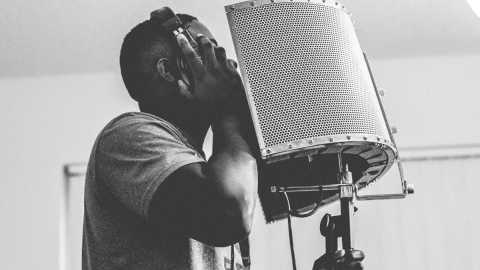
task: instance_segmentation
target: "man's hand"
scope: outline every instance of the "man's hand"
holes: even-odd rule
[[[197,36],[197,40],[199,48],[203,55],[204,63],[199,60],[197,54],[183,35],[178,35],[177,40],[180,47],[192,70],[195,88],[193,93],[189,92],[185,83],[179,82],[180,90],[183,94],[198,101],[202,105],[213,113],[225,114],[224,108],[231,107],[238,95],[244,91],[243,85],[239,74],[231,62],[227,59],[225,49],[215,45],[206,37],[202,35]]]

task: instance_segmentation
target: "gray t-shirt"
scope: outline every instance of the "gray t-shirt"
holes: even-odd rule
[[[172,172],[185,165],[198,162],[206,162],[200,149],[196,150],[192,141],[176,127],[158,117],[144,113],[131,112],[121,115],[110,122],[99,135],[93,147],[88,166],[85,188],[85,207],[83,237],[83,269],[146,269],[225,270],[230,269],[231,247],[213,247],[181,235],[159,237],[153,233],[155,228],[147,221],[149,204],[157,188]],[[244,269],[241,262],[241,257],[236,244],[235,257],[236,269]]]

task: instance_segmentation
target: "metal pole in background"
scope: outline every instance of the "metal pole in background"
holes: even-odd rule
[[[70,215],[70,200],[71,194],[70,190],[71,182],[72,178],[77,177],[85,178],[84,177],[86,174],[86,163],[68,163],[63,166],[63,171],[62,192],[60,200],[59,227],[59,270],[71,270],[71,248],[68,242],[70,231],[71,229],[68,223]]]

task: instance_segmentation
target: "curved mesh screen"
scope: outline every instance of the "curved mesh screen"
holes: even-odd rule
[[[257,127],[260,131],[263,142],[262,148],[315,137],[346,134],[370,134],[390,138],[368,69],[359,44],[351,18],[341,9],[317,3],[303,2],[281,2],[230,11],[232,28],[239,57],[243,74],[252,98],[251,107],[257,115]]]

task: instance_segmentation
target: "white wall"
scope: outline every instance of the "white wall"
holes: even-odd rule
[[[480,143],[480,128],[479,124],[480,110],[480,54],[467,54],[463,55],[442,55],[431,57],[401,58],[393,59],[371,59],[372,71],[378,87],[387,89],[387,96],[382,99],[388,116],[389,122],[398,126],[399,132],[395,137],[396,141],[400,148],[414,146],[475,143]]]
[[[0,269],[58,269],[59,213],[59,206],[62,188],[62,167],[64,163],[88,160],[89,153],[98,132],[111,118],[124,111],[136,110],[136,104],[130,101],[128,95],[118,74],[93,74],[50,77],[36,77],[16,79],[0,79],[0,106],[1,110],[0,123],[1,128],[0,137],[0,217]]]

